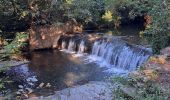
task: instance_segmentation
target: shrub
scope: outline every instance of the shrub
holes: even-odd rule
[[[16,33],[16,36],[14,40],[10,43],[4,47],[5,52],[6,54],[15,53],[20,53],[21,52],[21,48],[26,46],[29,44],[27,42],[28,38],[28,34],[23,32],[19,33]]]

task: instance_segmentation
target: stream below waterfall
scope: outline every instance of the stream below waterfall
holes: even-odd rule
[[[125,75],[129,72],[138,69],[140,65],[142,65],[148,59],[151,54],[151,52],[149,49],[139,45],[141,43],[136,43],[137,45],[129,43],[135,42],[131,40],[129,36],[127,37],[118,38],[113,36],[106,36],[108,37],[103,36],[103,37],[94,41],[89,51],[85,50],[88,48],[86,41],[83,39],[78,41],[73,38],[61,40],[61,48],[58,50],[50,50],[36,51],[31,53],[30,60],[29,64],[25,64],[18,66],[13,67],[7,71],[7,75],[16,83],[8,87],[11,89],[12,95],[16,96],[16,92],[19,90],[18,85],[22,85],[24,89],[27,88],[33,89],[33,94],[37,96],[44,96],[54,94],[54,91],[61,90],[70,87],[78,85],[82,85],[87,83],[91,81],[106,81],[110,76],[117,75]],[[47,84],[51,86],[50,87],[46,87]],[[40,85],[44,85],[41,87],[40,89]],[[140,40],[135,40],[138,41]]]

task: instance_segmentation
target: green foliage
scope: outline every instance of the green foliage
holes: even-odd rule
[[[150,43],[151,41],[151,45],[154,53],[159,54],[161,49],[167,46],[168,46],[168,38],[167,34],[163,33],[156,33],[158,34],[154,34],[151,38],[150,41],[151,39]]]
[[[127,78],[119,77],[115,77],[113,80],[114,84],[115,82],[119,84],[119,86],[114,90],[115,98],[117,100],[164,100],[168,99],[170,95],[165,91],[158,85],[153,82],[155,81],[150,81],[144,82],[141,80],[140,80],[133,78]],[[127,86],[128,88],[126,88]],[[124,90],[125,89],[127,90]],[[128,90],[129,89],[129,92]]]
[[[14,18],[16,17],[19,20],[26,18],[24,19],[30,19],[31,24],[33,23],[37,25],[39,25],[36,23],[44,22],[44,20],[46,25],[48,23],[46,22],[53,23],[64,22],[70,20],[68,19],[73,19],[83,24],[88,24],[86,23],[91,22],[101,24],[101,23],[104,18],[105,22],[109,24],[112,23],[115,25],[115,28],[119,27],[119,26],[123,20],[130,19],[134,20],[133,19],[138,16],[143,16],[147,15],[151,17],[150,23],[146,25],[146,29],[142,32],[145,35],[152,34],[149,36],[149,40],[151,40],[151,43],[154,53],[159,53],[160,49],[164,48],[167,44],[167,30],[168,26],[167,25],[169,21],[170,7],[169,8],[170,5],[169,0],[56,0],[58,1],[52,0],[1,0],[0,3],[0,15],[15,15]],[[9,48],[14,47],[9,45]],[[1,27],[3,27],[3,23],[2,25]]]
[[[1,78],[0,80],[0,90],[4,89],[5,87],[3,82]]]
[[[145,34],[151,34],[150,42],[151,42],[154,54],[155,53],[160,53],[160,50],[165,47],[167,46],[168,40],[167,30],[168,26],[167,27],[168,18],[170,13],[168,9],[168,0],[151,0],[153,1],[149,1],[144,5],[148,5],[150,6],[146,6],[141,9],[143,9],[147,10],[147,12],[151,17],[152,15],[152,23],[148,25],[147,26],[145,30]]]
[[[14,40],[9,44],[4,47],[5,53],[9,54],[10,53],[20,53],[20,49],[25,46],[28,45],[26,41],[28,38],[28,34],[26,33],[20,32],[22,33],[16,33],[16,36]]]
[[[168,41],[167,36],[168,32],[167,31],[168,25],[167,27],[169,20],[168,22],[170,11],[170,7],[169,9],[170,4],[169,0],[105,0],[105,9],[106,9],[112,12],[118,12],[114,15],[120,17],[121,19],[128,18],[133,19],[138,16],[143,16],[147,15],[151,17],[151,19],[145,19],[149,21],[149,23],[147,23],[145,30],[141,33],[144,33],[144,35],[147,35],[148,39],[150,42],[152,46],[154,54],[155,53],[159,53],[161,49],[167,46]],[[125,11],[122,13],[126,13],[127,14],[123,14],[119,11]],[[112,19],[116,19],[116,16],[115,18]],[[116,22],[115,20],[114,22]],[[148,36],[149,34],[149,38]]]
[[[9,70],[9,66],[4,66],[0,68],[0,73],[2,73],[6,71],[8,68]]]
[[[87,23],[91,21],[92,22],[96,22],[101,19],[101,15],[103,14],[101,14],[103,11],[103,1],[101,0],[86,0],[88,1],[82,0],[73,0],[72,2],[66,5],[64,3],[63,7],[65,7],[64,10],[65,8],[64,13],[64,15],[68,17],[68,18],[72,18],[77,20],[81,22],[82,23]]]

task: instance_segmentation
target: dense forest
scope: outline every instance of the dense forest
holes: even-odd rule
[[[160,49],[168,45],[168,41],[169,9],[169,4],[168,0],[154,0],[150,1],[146,0],[118,0],[120,1],[114,0],[91,0],[87,1],[77,0],[57,0],[59,1],[51,0],[29,0],[25,1],[21,0],[1,0],[0,13],[1,19],[0,23],[1,35],[1,45],[3,45],[3,39],[8,37],[9,38],[17,32],[26,31],[34,26],[41,25],[46,25],[59,24],[64,23],[70,20],[72,20],[77,23],[82,24],[84,28],[88,28],[88,26],[92,28],[97,28],[108,27],[117,29],[123,24],[127,24],[139,17],[142,21],[143,19],[144,30],[139,33],[142,35],[146,35],[151,41],[152,47],[155,53],[159,53]],[[8,34],[5,32],[13,32],[12,35],[10,33]]]
[[[159,55],[161,52],[161,50],[169,46],[170,46],[170,0],[0,0],[0,62],[8,61],[12,59],[14,54],[32,53],[32,49],[36,48],[45,49],[51,47],[56,47],[58,45],[51,44],[46,42],[46,37],[50,37],[48,41],[56,41],[52,38],[58,38],[58,37],[50,33],[61,32],[58,34],[63,34],[65,33],[69,35],[76,34],[75,37],[78,38],[87,37],[83,35],[78,35],[85,31],[108,30],[113,30],[117,32],[125,26],[133,25],[141,28],[137,34],[140,38],[147,39],[148,43],[147,47],[152,49],[152,55]],[[40,39],[36,37],[41,31],[45,31],[47,34],[41,37],[41,42],[44,44],[38,47],[34,46],[34,39]],[[5,84],[3,74],[6,68],[0,68],[0,86],[0,90],[5,88],[4,84]],[[95,44],[87,48],[83,47],[81,48],[75,47],[80,52],[89,51]],[[80,42],[80,46],[87,44],[91,45],[92,43],[81,41],[83,42],[77,41]],[[59,38],[59,44],[62,45],[57,48],[61,48],[65,45]],[[62,37],[69,46],[72,43],[67,43],[69,38]],[[121,81],[129,83],[121,78],[115,78]],[[151,59],[149,60],[156,61],[157,58],[151,57]],[[138,80],[130,80],[130,82],[134,83]],[[92,51],[98,49],[92,49],[91,54],[96,53]],[[150,53],[143,52],[144,56]],[[130,97],[130,100],[137,100]],[[116,42],[112,44],[116,47]],[[119,59],[114,61],[119,63]],[[101,57],[105,57],[104,53]],[[136,65],[137,65],[141,62],[139,61]],[[100,49],[99,53],[103,49]],[[129,66],[132,64],[126,64]],[[138,87],[142,89],[144,87]],[[145,99],[148,100],[153,100],[151,99]],[[107,44],[103,46],[107,46]],[[101,56],[102,54],[98,54]],[[116,92],[119,93],[120,91]]]

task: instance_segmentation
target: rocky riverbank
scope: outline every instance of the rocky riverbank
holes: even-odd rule
[[[128,99],[135,100],[157,100],[169,100],[170,98],[170,60],[169,56],[170,52],[169,46],[168,48],[166,48],[161,51],[161,55],[155,55],[151,57],[150,58],[139,70],[131,72],[128,77],[129,78],[122,78],[122,77],[114,79],[114,82],[119,83],[119,88],[116,88],[116,90],[114,90],[114,94],[116,97],[117,98],[122,98],[126,100],[130,100]]]
[[[81,86],[77,86],[65,89],[60,91],[56,91],[54,95],[52,95],[45,97],[44,96],[36,97],[36,95],[32,94],[32,97],[29,99],[27,100],[112,100],[113,98],[112,94],[112,90],[113,86],[112,87],[111,83],[101,82],[92,82]]]
[[[166,48],[161,51],[161,55],[155,55],[151,57],[148,61],[137,70],[130,73],[128,77],[119,78],[113,79],[113,85],[112,83],[100,82],[91,82],[84,85],[78,85],[71,87],[58,91],[56,91],[53,95],[47,96],[40,96],[35,94],[33,90],[29,88],[25,88],[26,92],[27,90],[31,94],[27,95],[25,99],[32,100],[40,100],[44,99],[44,100],[48,99],[51,100],[55,99],[60,100],[81,100],[79,99],[86,100],[104,100],[111,100],[114,98],[124,98],[125,100],[132,99],[145,99],[152,98],[151,100],[155,98],[158,98],[158,100],[165,100],[170,98],[169,94],[170,92],[170,72],[170,63],[169,48],[170,47]],[[28,63],[28,61],[18,61],[10,60],[12,61],[8,61],[0,62],[0,67],[11,66],[16,66]],[[20,88],[23,88],[23,86],[19,85]]]
[[[21,65],[28,63],[30,61],[21,61],[12,60],[8,61],[1,61],[0,64],[0,68],[5,67],[9,67]]]

